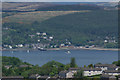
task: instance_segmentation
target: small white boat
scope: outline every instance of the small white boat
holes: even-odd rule
[[[31,52],[29,51],[31,50],[27,50],[27,53]]]
[[[65,53],[70,54],[71,52],[69,50]]]

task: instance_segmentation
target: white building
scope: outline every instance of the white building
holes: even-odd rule
[[[118,75],[120,75],[120,71],[118,70],[108,70],[104,71],[104,74],[117,76]]]
[[[83,75],[86,76],[90,76],[102,74],[102,70],[99,68],[70,68],[69,71],[75,74],[76,73],[79,71],[83,71]]]
[[[48,34],[44,33],[46,32],[42,33],[43,36],[44,34],[44,36]]]
[[[50,35],[49,39],[53,39],[52,35],[51,37]]]
[[[117,68],[117,66],[113,64],[95,64],[95,68],[101,68],[103,72],[104,71],[107,70],[111,68],[112,70],[112,68],[115,69]]]
[[[102,74],[102,70],[99,68],[84,68],[83,70],[84,76],[89,76],[98,75]]]
[[[62,71],[59,73],[59,77],[62,78],[73,78],[74,77],[74,73],[70,71]]]
[[[35,34],[39,35],[42,34],[38,32]]]

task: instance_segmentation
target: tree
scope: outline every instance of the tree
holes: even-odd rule
[[[87,66],[90,68],[93,68],[93,64],[91,64]]]
[[[78,71],[75,75],[74,74],[75,78],[83,78],[84,77],[83,70]]]
[[[70,67],[76,67],[76,65],[75,58],[73,57],[71,58]]]
[[[84,65],[84,68],[86,68],[86,65]]]

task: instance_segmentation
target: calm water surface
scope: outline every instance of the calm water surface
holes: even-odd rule
[[[70,63],[70,59],[71,57],[75,57],[76,61],[76,62],[78,65],[79,66],[83,66],[85,65],[99,63],[99,62],[102,63],[112,63],[113,61],[117,61],[118,59],[118,51],[110,51],[94,50],[70,50],[71,53],[69,54],[66,53],[66,50],[61,50],[57,51],[30,51],[29,53],[26,51],[3,51],[3,56],[12,56],[20,58],[23,61],[25,61],[35,65],[37,64],[41,66],[49,61],[54,60],[60,62],[64,64]]]

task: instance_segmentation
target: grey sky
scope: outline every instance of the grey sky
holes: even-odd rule
[[[112,2],[110,1],[115,2],[118,1],[116,2],[120,1],[120,0],[2,0],[2,2]]]

